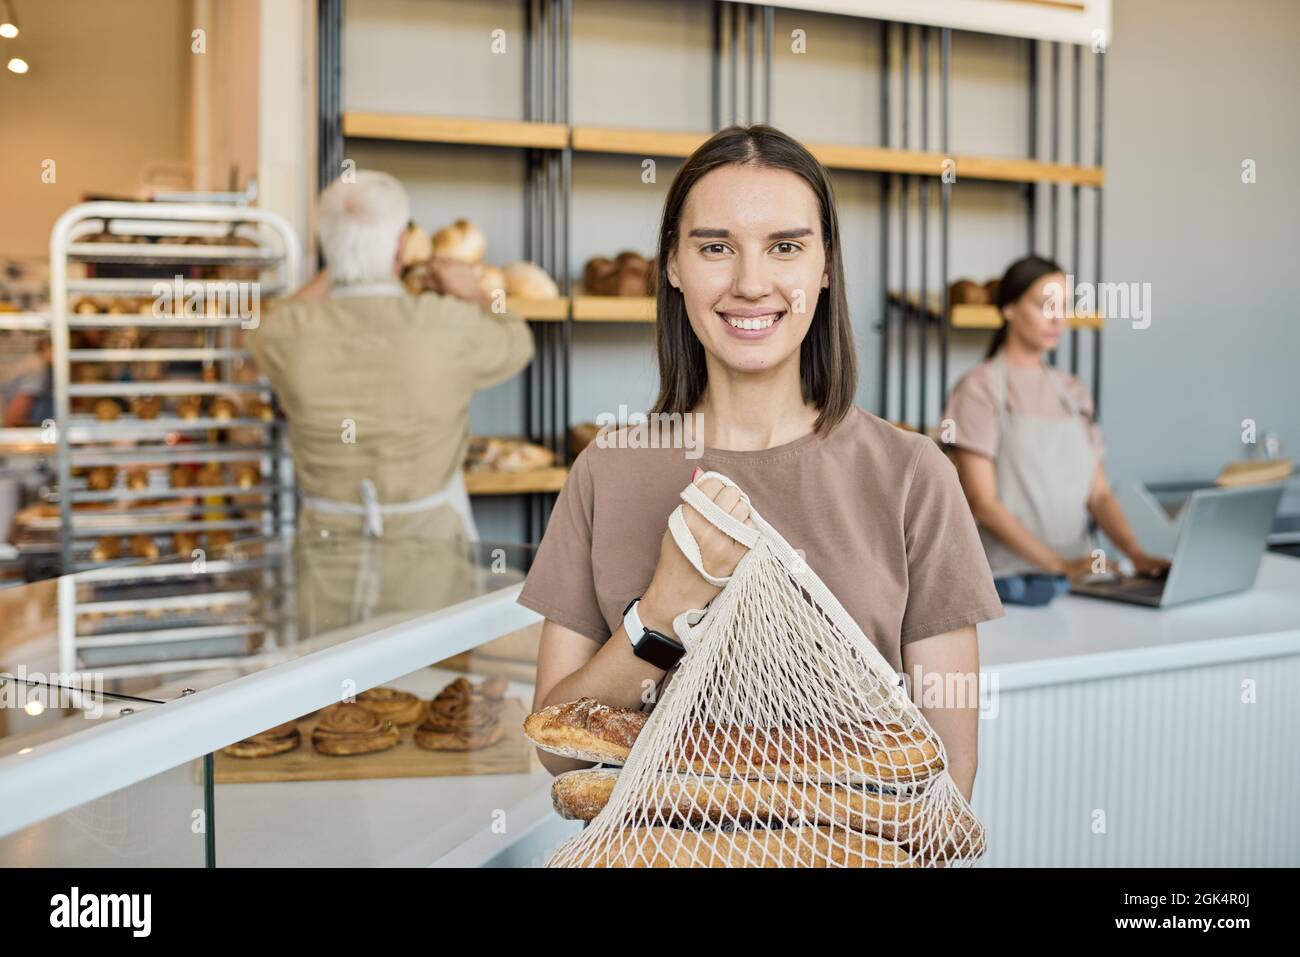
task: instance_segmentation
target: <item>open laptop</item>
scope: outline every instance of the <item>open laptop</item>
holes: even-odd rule
[[[1245,590],[1253,586],[1285,483],[1270,483],[1265,485],[1194,490],[1183,508],[1169,573],[1163,578],[1108,576],[1082,580],[1071,585],[1070,593],[1158,607],[1164,607]]]

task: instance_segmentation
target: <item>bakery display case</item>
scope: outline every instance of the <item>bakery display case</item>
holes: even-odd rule
[[[77,822],[112,806],[120,818],[160,801],[186,803],[187,822],[211,841],[199,861],[219,866],[297,864],[311,866],[540,864],[577,825],[553,815],[550,780],[522,732],[531,705],[541,619],[515,602],[533,555],[532,547],[507,543],[455,543],[337,536],[308,540],[285,536],[238,542],[222,567],[189,568],[184,576],[166,560],[89,571],[9,590],[6,625],[0,628],[0,671],[9,676],[53,675],[65,686],[76,678],[106,699],[143,702],[122,719],[70,724],[52,738],[23,721],[13,725],[0,759],[0,850],[20,838],[28,860],[58,844],[76,861]],[[199,615],[232,591],[240,575],[253,600],[242,606],[257,634],[255,651],[238,647],[235,632],[180,644],[165,637],[172,618]],[[90,662],[69,619],[80,620],[89,606],[106,630],[151,625],[164,637],[138,643],[132,668]],[[120,590],[158,588],[164,583],[172,595],[126,599]],[[168,847],[188,849],[180,836],[166,834]],[[99,852],[84,837],[86,861]]]

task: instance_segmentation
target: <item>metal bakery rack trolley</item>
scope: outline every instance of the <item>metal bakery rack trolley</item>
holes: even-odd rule
[[[59,547],[64,573],[98,569],[83,578],[91,603],[76,617],[73,667],[92,649],[98,665],[126,666],[143,659],[190,657],[198,641],[227,638],[246,645],[250,581],[221,581],[234,569],[225,552],[233,541],[276,535],[292,512],[290,464],[269,385],[252,374],[238,334],[255,325],[268,300],[292,290],[300,279],[301,253],[298,237],[283,216],[235,204],[245,197],[221,195],[218,202],[89,202],[71,208],[55,223],[50,242],[50,284],[55,422],[59,497]],[[174,553],[181,557],[142,577],[113,566]],[[195,594],[196,570],[209,587]],[[74,264],[85,264],[85,276],[74,274]]]

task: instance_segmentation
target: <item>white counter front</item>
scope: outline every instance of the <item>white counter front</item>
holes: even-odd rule
[[[982,681],[987,698],[980,726],[980,759],[973,804],[989,831],[988,866],[1300,866],[1300,823],[1293,812],[1300,799],[1300,559],[1268,552],[1252,591],[1163,610],[1069,595],[1041,609],[1008,605],[1006,617],[979,627]]]

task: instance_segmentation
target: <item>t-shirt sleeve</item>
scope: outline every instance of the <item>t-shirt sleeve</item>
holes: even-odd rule
[[[1005,614],[993,583],[990,568],[955,469],[937,446],[927,440],[919,451],[908,488],[904,512],[904,532],[908,572],[908,594],[900,632],[901,645],[966,626],[997,618]]]
[[[475,304],[451,297],[426,292],[422,298],[428,301],[425,307],[439,310],[459,334],[458,339],[461,345],[459,355],[474,390],[480,391],[504,382],[520,372],[532,361],[535,349],[532,332],[526,321],[509,311],[500,314],[483,311]]]
[[[1095,413],[1093,399],[1091,392],[1076,376],[1070,376],[1069,386],[1080,408],[1080,412],[1086,421],[1090,440],[1099,460],[1103,459],[1105,454],[1104,444],[1100,428],[1095,421]]]
[[[611,634],[601,612],[596,592],[592,554],[593,503],[594,499],[589,449],[584,449],[575,460],[559,494],[520,595],[517,599],[518,603],[598,643],[606,642]]]
[[[987,377],[972,372],[965,375],[952,390],[945,413],[941,433],[945,446],[967,450],[991,458],[995,458],[1000,438],[1000,416],[993,388]]]

